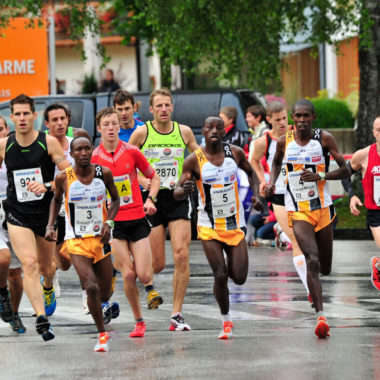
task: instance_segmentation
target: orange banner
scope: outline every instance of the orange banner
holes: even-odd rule
[[[0,30],[0,101],[5,101],[23,93],[29,96],[46,95],[49,93],[48,75],[48,52],[47,31],[45,23],[42,27],[38,27],[36,20],[34,28],[27,28],[26,26],[29,20],[25,18],[17,18],[12,20],[8,28]]]

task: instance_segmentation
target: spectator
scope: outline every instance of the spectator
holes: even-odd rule
[[[270,205],[269,209],[269,215],[265,215],[265,214],[261,212],[255,214],[250,217],[249,222],[254,228],[254,234],[250,236],[249,241],[249,245],[257,245],[263,241],[261,240],[274,240],[276,236],[273,228],[276,223],[276,217]]]
[[[120,88],[119,84],[115,81],[113,71],[112,69],[107,69],[106,72],[106,76],[104,80],[103,80],[100,88],[100,92],[113,92],[119,89],[121,89]]]
[[[246,121],[250,131],[252,133],[248,140],[248,148],[246,151],[249,149],[249,155],[251,156],[253,152],[254,145],[253,143],[257,138],[261,137],[264,133],[270,129],[266,122],[266,114],[265,110],[262,106],[258,105],[253,105],[248,108],[246,112]]]
[[[227,106],[222,108],[219,112],[219,117],[223,120],[224,124],[225,134],[223,140],[226,143],[233,144],[238,146],[244,149],[244,136],[242,132],[237,129],[236,125],[236,121],[238,114],[238,112],[236,108],[232,106]]]

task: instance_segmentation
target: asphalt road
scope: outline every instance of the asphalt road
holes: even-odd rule
[[[0,379],[99,379],[289,379],[380,379],[380,296],[369,281],[369,259],[378,252],[373,241],[336,241],[334,247],[333,274],[323,278],[325,311],[331,327],[331,337],[323,342],[314,336],[315,316],[293,266],[290,252],[277,252],[274,248],[251,248],[249,276],[245,285],[239,287],[230,282],[231,314],[235,324],[235,336],[230,342],[216,339],[221,327],[219,311],[212,292],[213,279],[199,242],[192,242],[190,252],[191,278],[183,310],[186,321],[193,327],[191,332],[168,332],[171,307],[171,282],[173,270],[169,244],[167,244],[167,269],[155,277],[156,287],[164,298],[164,304],[157,310],[143,310],[148,329],[143,339],[128,338],[135,322],[123,292],[122,282],[119,276],[113,300],[120,303],[121,315],[107,326],[112,338],[109,353],[93,353],[97,335],[91,316],[82,314],[81,291],[75,270],[60,274],[61,294],[55,314],[50,318],[57,338],[47,343],[35,332],[32,310],[25,294],[21,306],[21,316],[28,330],[25,334],[14,334],[6,323],[0,322]],[[141,287],[141,302],[146,305],[144,291]]]

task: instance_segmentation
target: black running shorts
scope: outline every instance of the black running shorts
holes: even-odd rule
[[[379,227],[380,225],[380,210],[374,210],[368,209],[367,212],[367,227]]]
[[[182,219],[187,220],[191,220],[191,205],[189,197],[182,201],[178,201],[174,199],[173,194],[174,190],[164,189],[160,189],[158,195],[156,204],[157,212],[153,215],[149,216],[149,215],[146,216],[148,220],[152,227],[162,225],[167,228],[169,222]],[[144,201],[145,202],[148,196],[148,192],[142,192]]]
[[[285,198],[284,194],[274,194],[274,195],[269,198],[268,197],[268,202],[270,202],[276,205],[283,206],[285,206]]]
[[[62,243],[64,242],[65,232],[65,217],[61,216],[58,216],[55,224],[57,231],[57,239],[56,243],[57,245]]]
[[[15,210],[8,206],[6,207],[5,214],[5,219],[7,223],[29,229],[33,231],[35,235],[45,237],[46,231],[46,227],[48,223],[49,214],[43,215],[39,214],[34,215],[20,214]]]
[[[131,241],[136,242],[144,238],[149,236],[151,228],[146,218],[142,218],[137,220],[125,221],[115,221],[115,226],[113,232],[113,238],[123,240]]]

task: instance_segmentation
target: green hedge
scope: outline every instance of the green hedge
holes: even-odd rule
[[[315,107],[316,111],[317,117],[313,125],[313,129],[319,128],[323,129],[334,128],[354,128],[354,118],[346,102],[341,100],[333,99],[320,99],[316,98],[311,100]]]

